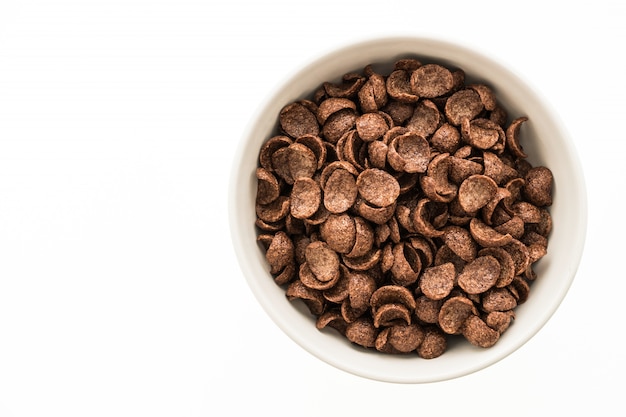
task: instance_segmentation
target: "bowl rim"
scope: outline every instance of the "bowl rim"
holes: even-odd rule
[[[587,189],[581,162],[572,139],[557,113],[546,98],[539,93],[534,86],[511,69],[468,45],[430,36],[426,37],[410,35],[390,35],[350,41],[320,53],[293,69],[278,86],[273,88],[257,108],[252,115],[238,143],[234,155],[229,180],[228,211],[231,240],[239,266],[249,287],[259,304],[272,320],[291,340],[317,358],[339,369],[360,377],[386,382],[399,383],[424,383],[444,381],[468,375],[492,365],[510,355],[531,339],[549,320],[561,304],[573,282],[583,254],[587,229]],[[503,349],[496,349],[497,344],[493,348],[493,354],[485,355],[487,359],[474,363],[456,371],[441,372],[425,377],[421,375],[394,375],[349,365],[309,343],[303,334],[295,330],[288,320],[280,314],[272,304],[271,297],[267,295],[256,277],[258,272],[254,270],[242,249],[242,231],[238,208],[244,192],[235,186],[243,181],[239,161],[251,150],[246,147],[248,140],[253,134],[267,106],[288,90],[290,85],[297,77],[305,74],[322,63],[340,57],[350,51],[368,49],[394,43],[406,43],[414,45],[427,45],[432,49],[444,50],[447,58],[439,57],[434,54],[424,54],[415,49],[407,50],[406,54],[426,55],[436,60],[455,60],[449,57],[453,52],[468,54],[481,60],[513,80],[527,92],[548,114],[548,118],[558,132],[564,146],[563,157],[572,165],[574,178],[568,178],[576,186],[569,189],[575,198],[574,212],[576,238],[571,240],[572,246],[570,250],[571,262],[565,267],[563,282],[553,299],[552,303],[524,334],[525,336]]]

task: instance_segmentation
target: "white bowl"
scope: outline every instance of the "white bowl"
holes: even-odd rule
[[[575,276],[583,250],[587,217],[586,194],[583,174],[573,143],[553,111],[538,94],[510,70],[479,53],[461,46],[438,40],[412,37],[393,37],[371,40],[342,47],[316,59],[296,72],[271,95],[253,118],[238,147],[232,167],[229,202],[232,241],[243,273],[257,300],[277,325],[300,346],[318,358],[344,371],[370,379],[399,383],[422,383],[446,380],[469,374],[491,365],[511,354],[536,334],[550,318],[563,300]],[[441,357],[428,360],[412,355],[392,355],[358,349],[332,329],[320,331],[315,328],[315,318],[298,304],[287,300],[284,289],[276,285],[271,275],[263,253],[256,240],[255,215],[256,180],[255,172],[258,162],[258,152],[263,142],[276,133],[277,117],[282,107],[295,100],[308,96],[324,81],[337,80],[345,73],[362,69],[368,64],[391,65],[396,59],[410,55],[464,69],[469,80],[482,81],[491,86],[511,117],[528,116],[530,120],[523,127],[523,145],[531,164],[548,166],[554,174],[554,202],[550,209],[553,220],[553,228],[549,241],[548,254],[534,266],[539,278],[532,284],[529,300],[516,308],[516,320],[492,348],[479,348],[466,343],[452,343]]]

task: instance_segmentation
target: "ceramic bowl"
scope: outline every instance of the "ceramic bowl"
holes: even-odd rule
[[[399,383],[420,383],[440,381],[463,376],[485,368],[505,358],[528,341],[546,324],[566,295],[575,276],[583,250],[586,230],[586,195],[584,178],[574,144],[553,110],[543,97],[511,70],[482,53],[460,45],[434,39],[411,37],[390,37],[369,40],[339,47],[315,59],[298,69],[271,94],[252,118],[236,152],[230,180],[229,210],[233,244],[243,274],[256,298],[273,321],[296,343],[316,357],[344,371],[370,379]],[[345,73],[362,70],[367,64],[375,64],[380,69],[388,68],[399,58],[408,56],[464,69],[468,82],[483,82],[492,87],[498,99],[510,116],[525,115],[530,119],[523,127],[523,146],[532,165],[546,165],[554,174],[552,214],[553,227],[549,240],[548,254],[534,265],[538,279],[533,282],[528,300],[517,307],[515,321],[495,345],[489,348],[479,348],[466,343],[452,343],[442,356],[427,360],[414,355],[391,355],[358,348],[333,329],[318,330],[315,326],[315,319],[302,304],[287,300],[284,289],[275,284],[262,250],[256,239],[258,232],[255,226],[256,169],[258,165],[258,153],[263,143],[277,132],[277,120],[281,108],[294,100],[309,97],[322,82],[337,80]]]

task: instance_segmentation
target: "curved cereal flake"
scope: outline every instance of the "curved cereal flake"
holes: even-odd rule
[[[458,284],[467,294],[479,294],[483,293],[495,285],[500,275],[500,265],[495,257],[489,255],[479,256],[479,257],[465,265],[462,272],[458,276]]]
[[[382,248],[381,253],[380,266],[383,273],[390,271],[393,265],[394,261],[393,248],[394,246],[391,242],[386,244]]]
[[[462,329],[462,334],[471,344],[479,347],[486,348],[493,346],[499,339],[500,333],[487,325],[481,318],[476,315],[471,315],[465,322]]]
[[[439,326],[446,334],[459,334],[460,330],[464,323],[469,317],[478,313],[476,308],[471,300],[463,296],[455,296],[445,301],[439,310],[438,321]]]
[[[396,172],[394,176],[395,176],[400,186],[400,194],[410,193],[418,183],[420,177],[419,173]]]
[[[291,174],[290,167],[290,162],[289,162],[291,151],[290,145],[289,147],[283,147],[276,150],[271,156],[271,164],[273,168],[274,173],[288,184],[293,184],[294,179]],[[311,154],[314,159],[314,155],[311,152]]]
[[[452,125],[446,122],[444,123],[435,131],[430,139],[430,142],[433,148],[443,153],[453,153],[459,148],[461,141],[461,135],[458,129]]]
[[[323,190],[326,186],[326,183],[335,170],[342,169],[347,171],[356,177],[359,173],[357,169],[353,165],[348,162],[344,161],[333,161],[326,165],[321,172],[319,179],[320,185]]]
[[[365,113],[357,118],[355,124],[357,133],[362,140],[366,142],[371,142],[380,138],[389,130],[389,126],[384,118],[378,113],[371,112],[373,113]]]
[[[292,103],[284,107],[279,114],[279,122],[282,129],[285,133],[294,139],[306,134],[317,135],[319,134],[319,126],[317,122],[316,117],[306,106],[297,102],[296,103]]]
[[[530,291],[530,287],[528,283],[525,279],[520,276],[516,276],[513,280],[511,284],[507,287],[509,291],[513,294],[517,301],[518,305],[522,304],[527,301]]]
[[[353,308],[350,303],[349,299],[345,299],[341,304],[340,309],[343,319],[348,323],[351,323],[364,316],[367,310]]]
[[[256,214],[259,219],[267,223],[275,223],[285,218],[289,212],[290,208],[290,202],[288,197],[284,196],[280,196],[269,204],[264,205],[256,204]]]
[[[331,249],[339,253],[349,253],[354,246],[356,239],[356,225],[353,217],[345,213],[341,214],[330,214],[326,220],[321,224],[319,229],[322,240],[326,242]]]
[[[495,110],[497,106],[497,102],[496,97],[491,88],[484,84],[474,84],[467,86],[478,93],[486,111],[491,111]]]
[[[411,75],[410,82],[413,93],[420,97],[431,98],[441,96],[449,92],[454,87],[454,80],[452,74],[449,69],[437,64],[425,64],[413,71]]]
[[[485,318],[485,323],[491,328],[502,334],[508,329],[515,317],[515,313],[512,311],[494,311],[487,314]]]
[[[269,139],[263,144],[259,153],[259,162],[262,167],[271,172],[275,170],[272,159],[274,152],[278,151],[279,149],[287,147],[293,143],[293,140],[287,136],[281,135],[277,135],[279,136],[274,136]]]
[[[506,123],[508,118],[508,114],[504,108],[498,105],[496,105],[495,109],[491,111],[488,118],[502,127],[504,127]]]
[[[257,241],[266,252],[271,243],[274,238],[274,234],[266,233],[261,233],[257,235]]]
[[[432,201],[444,203],[448,203],[456,197],[458,187],[448,181],[448,173],[450,169],[451,160],[446,152],[433,157],[428,166],[427,175],[420,177],[420,184],[425,195]]]
[[[459,185],[466,179],[473,175],[482,174],[483,172],[483,165],[477,162],[455,156],[450,156],[450,162],[449,179],[455,184]]]
[[[390,344],[389,339],[391,327],[384,327],[378,334],[375,343],[375,349],[380,352],[390,354],[396,354],[400,353]]]
[[[420,279],[419,286],[423,294],[427,297],[433,300],[439,300],[443,299],[449,295],[454,286],[456,275],[455,266],[450,262],[444,264],[432,267],[426,268],[423,273]]]
[[[528,202],[524,201],[520,201],[515,203],[511,207],[514,213],[518,216],[526,223],[539,223],[542,219],[541,213],[538,207]]]
[[[477,243],[483,247],[499,247],[508,243],[514,238],[509,234],[502,234],[486,224],[476,217],[471,219],[469,227],[471,235]]]
[[[407,288],[399,285],[385,285],[378,288],[372,295],[370,299],[370,305],[373,315],[383,306],[391,303],[404,305],[410,312],[414,311],[416,306],[414,297]]]
[[[329,217],[330,213],[323,204],[320,204],[318,211],[311,216],[302,220],[305,225],[306,226],[319,225],[325,221]]]
[[[347,161],[360,171],[364,169],[363,162],[361,159],[361,151],[366,152],[367,148],[366,144],[360,138],[355,130],[350,130],[341,138],[337,145],[337,151],[339,159],[342,160]]]
[[[381,207],[372,206],[368,203],[362,198],[357,198],[357,201],[355,202],[354,209],[359,215],[368,220],[378,225],[383,224],[390,220],[393,216],[396,208],[396,203],[387,206]]]
[[[506,206],[510,207],[513,202],[522,199],[522,189],[525,184],[525,180],[521,177],[517,177],[510,180],[505,183],[504,187],[511,193],[511,197]]]
[[[380,110],[387,114],[388,114],[393,122],[394,126],[400,126],[406,122],[412,115],[414,110],[413,104],[408,103],[404,103],[398,100],[390,99],[386,105]]]
[[[499,247],[494,247],[488,248],[481,249],[478,253],[479,256],[485,256],[489,255],[494,257],[500,265],[500,274],[495,283],[495,287],[500,288],[505,287],[511,283],[515,275],[515,265],[513,259],[507,251]]]
[[[394,139],[399,136],[401,136],[405,134],[410,132],[409,129],[403,126],[395,126],[391,128],[385,133],[385,134],[382,139],[383,143],[384,143],[389,146],[393,140]]]
[[[540,222],[530,225],[529,230],[535,231],[537,233],[547,238],[552,229],[552,218],[550,213],[547,209],[543,208],[539,208],[540,214]]]
[[[435,251],[437,250],[437,246],[432,239],[421,236],[412,236],[408,238],[409,243],[417,252],[420,257],[422,265],[425,267],[431,266],[433,264]]]
[[[368,158],[372,168],[385,169],[387,162],[387,158],[388,146],[382,141],[377,140],[369,143],[367,148],[368,152]]]
[[[443,229],[443,241],[448,248],[465,262],[471,262],[476,258],[477,250],[477,246],[469,231],[463,227],[451,225]]]
[[[374,248],[364,255],[357,257],[349,257],[346,255],[342,256],[343,263],[348,267],[353,270],[360,271],[366,271],[370,270],[376,266],[380,261],[383,252],[379,249],[374,249]]]
[[[281,219],[276,222],[266,222],[259,218],[258,217],[255,221],[255,226],[259,228],[261,230],[267,232],[274,232],[285,229],[285,218]]]
[[[346,109],[351,109],[355,111],[357,110],[356,104],[352,101],[346,98],[331,97],[326,99],[320,103],[318,109],[316,117],[319,124],[323,126],[331,115],[341,110]]]
[[[536,262],[540,259],[547,254],[547,250],[548,242],[547,238],[537,233],[532,231],[528,231],[522,236],[521,241],[526,244],[529,252],[529,261],[531,265]]]
[[[337,144],[341,137],[346,133],[354,128],[357,117],[357,112],[351,108],[345,108],[331,114],[326,120],[322,128],[321,135],[331,144]]]
[[[327,311],[323,313],[317,318],[316,323],[316,327],[319,331],[327,327],[333,328],[339,332],[340,334],[345,335],[346,329],[348,324],[343,318],[340,312],[334,310],[330,311]]]
[[[502,223],[493,226],[494,230],[502,234],[509,234],[515,239],[520,239],[525,231],[525,224],[521,217],[514,215],[514,216]]]
[[[522,189],[523,194],[528,201],[534,205],[539,207],[546,206],[550,206],[552,203],[552,191],[553,175],[550,169],[543,166],[530,168],[525,177],[525,183]]]
[[[257,185],[256,202],[258,204],[264,205],[269,204],[277,199],[280,194],[280,186],[278,181],[272,173],[266,169],[259,166],[256,170]]]
[[[324,282],[335,280],[338,278],[340,272],[339,265],[340,263],[338,254],[330,248],[328,244],[322,241],[313,241],[305,248],[305,259],[310,269],[317,279]]]
[[[346,328],[345,334],[348,340],[358,345],[365,347],[374,348],[378,332],[371,319],[365,317],[361,317],[356,320],[348,324]]]
[[[416,106],[411,118],[406,123],[406,127],[411,131],[422,137],[426,138],[431,136],[439,126],[440,124],[441,115],[439,110],[433,102],[429,100],[421,100]]]
[[[345,212],[353,206],[357,198],[358,192],[355,176],[350,172],[344,169],[335,169],[325,182],[324,189],[323,204],[329,212],[337,214]]]
[[[349,279],[349,272],[345,266],[342,266],[340,276],[335,285],[327,289],[322,291],[322,295],[324,299],[332,303],[336,304],[340,304],[349,297],[349,293],[348,289]]]
[[[444,236],[445,231],[436,229],[431,220],[431,212],[432,206],[436,203],[427,198],[423,198],[418,202],[416,207],[410,214],[411,225],[414,230],[426,237],[433,238]]]
[[[439,312],[444,300],[433,300],[423,295],[416,298],[416,303],[415,314],[418,319],[425,323],[433,324],[437,324],[439,319]]]
[[[512,310],[517,306],[517,302],[509,290],[505,288],[492,288],[482,296],[482,309],[486,312],[491,312],[498,311],[502,312]]]
[[[287,288],[285,293],[288,300],[292,301],[298,299],[302,300],[309,309],[312,314],[319,315],[323,313],[325,306],[325,302],[320,291],[312,289],[306,286],[299,280],[294,280]]]
[[[516,177],[518,174],[516,170],[503,162],[498,156],[491,152],[485,151],[483,154],[484,175],[488,176],[494,180],[499,185],[504,184]]]
[[[493,199],[496,194],[498,187],[494,180],[482,174],[476,174],[470,176],[463,181],[459,187],[458,192],[458,200],[462,209],[469,213],[477,211],[489,203]]]
[[[391,97],[399,102],[406,103],[415,103],[419,100],[419,96],[413,93],[410,82],[411,73],[409,71],[402,69],[397,69],[392,72],[387,79],[386,84],[387,91],[390,97]]]
[[[388,343],[399,352],[404,353],[415,351],[420,346],[424,339],[424,330],[418,324],[398,324],[389,328]]]
[[[317,162],[317,170],[321,169],[324,165],[326,161],[327,149],[323,141],[319,136],[311,135],[303,135],[296,139],[295,143],[300,143],[304,145],[312,151],[316,158]]]
[[[297,265],[293,262],[288,264],[283,269],[283,270],[274,277],[275,283],[280,286],[281,286],[290,282],[296,277],[297,273]]]
[[[266,251],[265,256],[270,266],[270,273],[274,275],[277,274],[287,266],[295,261],[295,248],[293,242],[285,232],[278,231],[272,238]]]
[[[446,102],[444,111],[449,123],[455,126],[459,126],[465,118],[471,120],[480,114],[484,107],[481,99],[478,93],[471,89],[462,89],[451,95]]]
[[[378,225],[374,225],[374,244],[378,247],[380,247],[388,241],[391,235],[391,231],[389,225],[386,223]]]
[[[447,348],[447,340],[444,334],[435,327],[425,329],[424,339],[417,349],[418,356],[424,359],[433,359],[442,355]]]
[[[399,195],[400,188],[398,182],[392,175],[385,171],[375,168],[363,170],[357,178],[356,183],[359,194],[363,199],[377,207],[384,207],[389,206],[395,202]]]
[[[516,239],[513,239],[510,243],[502,247],[511,255],[515,266],[515,274],[516,276],[524,273],[530,262],[530,255],[527,247],[523,243]]]
[[[390,165],[397,171],[402,171],[412,173],[421,173],[426,171],[430,158],[430,148],[428,143],[425,138],[413,132],[408,132],[404,134],[396,137],[390,142],[387,158]]]
[[[341,83],[324,82],[322,86],[329,97],[351,98],[355,95],[365,82],[365,77],[357,73],[346,73],[342,78]]]
[[[394,261],[391,268],[392,280],[395,284],[406,286],[416,282],[422,267],[420,258],[416,251],[409,245],[402,242],[394,245],[393,250]]]
[[[294,143],[285,149],[288,151],[287,157],[287,161],[289,173],[289,176],[284,179],[291,184],[300,177],[312,178],[317,170],[317,166],[318,160],[313,151],[303,144],[301,143]]]
[[[386,82],[383,76],[372,71],[364,85],[361,88],[358,93],[358,101],[363,112],[375,112],[386,104],[388,98],[386,86]]]
[[[346,257],[353,258],[359,258],[371,252],[374,245],[374,230],[368,221],[358,216],[354,217],[355,231],[355,239],[354,244],[351,249],[346,255]]]
[[[499,141],[504,140],[504,132],[500,126],[488,119],[478,118],[470,121],[470,120],[466,118],[461,121],[461,133],[463,138],[467,143],[476,148],[485,150],[495,148]]]
[[[403,202],[401,204],[397,204],[394,217],[399,225],[399,226],[410,233],[416,233],[412,218],[415,207],[410,207]]]
[[[399,323],[411,324],[411,314],[405,305],[392,303],[381,306],[373,316],[375,328],[390,326]]]
[[[348,285],[349,300],[352,307],[357,310],[365,310],[369,309],[371,296],[377,288],[377,285],[374,279],[369,275],[365,273],[356,271],[349,272]]]
[[[310,217],[317,212],[321,203],[321,190],[317,182],[310,178],[302,177],[295,180],[290,196],[290,212],[293,217],[299,219],[304,219]]]
[[[507,189],[500,187],[497,188],[495,196],[481,209],[482,218],[485,223],[491,227],[494,223],[494,214],[503,200],[511,198],[511,194]]]
[[[298,273],[298,279],[307,287],[319,291],[329,290],[329,289],[334,287],[341,278],[341,274],[337,268],[337,272],[331,279],[324,281],[318,279],[311,269],[308,263],[304,262],[299,266]]]
[[[526,117],[519,117],[511,122],[511,124],[507,127],[506,132],[506,145],[509,150],[515,157],[524,159],[528,157],[528,156],[524,151],[519,141],[519,131],[522,124],[529,119]]]

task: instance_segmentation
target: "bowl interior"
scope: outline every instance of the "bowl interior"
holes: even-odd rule
[[[580,163],[574,147],[554,113],[536,93],[514,73],[488,58],[467,48],[438,40],[402,37],[372,40],[341,48],[310,63],[293,74],[260,108],[258,113],[249,125],[236,153],[231,175],[230,218],[233,244],[244,276],[257,299],[276,324],[299,345],[320,359],[342,370],[371,379],[401,383],[415,383],[439,381],[466,375],[499,361],[517,349],[528,340],[547,322],[563,299],[574,278],[582,252],[586,228],[586,191]],[[534,265],[538,278],[532,285],[529,300],[517,308],[515,321],[494,346],[487,349],[474,347],[464,342],[450,344],[448,349],[440,358],[425,360],[414,356],[386,355],[358,348],[331,329],[320,331],[315,328],[315,319],[301,303],[287,301],[283,288],[278,287],[269,273],[263,252],[256,242],[255,215],[256,180],[255,171],[261,144],[275,133],[277,117],[282,107],[289,102],[309,96],[323,81],[338,80],[345,73],[361,69],[369,63],[382,73],[387,73],[396,59],[415,56],[425,62],[437,62],[464,70],[468,81],[481,81],[491,86],[510,117],[528,116],[529,120],[521,128],[521,142],[531,164],[548,166],[554,174],[554,202],[550,209],[553,219],[553,228],[549,241],[548,254]]]

